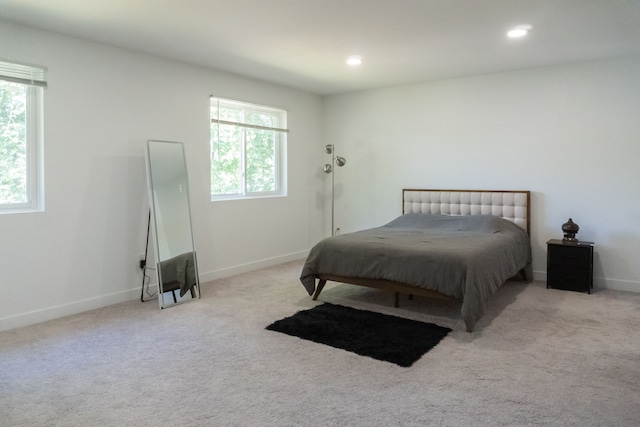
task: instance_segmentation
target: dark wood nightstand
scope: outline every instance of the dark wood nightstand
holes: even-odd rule
[[[548,249],[547,266],[547,288],[590,292],[593,287],[593,252],[594,242],[581,241],[569,243],[559,239],[552,239],[547,242]]]

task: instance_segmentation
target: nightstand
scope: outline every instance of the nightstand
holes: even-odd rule
[[[559,239],[552,239],[547,242],[548,249],[547,266],[547,288],[590,292],[593,287],[593,252],[594,242],[581,241],[569,243]]]

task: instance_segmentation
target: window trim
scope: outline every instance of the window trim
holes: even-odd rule
[[[46,67],[36,66],[14,62],[9,62],[0,60],[0,79],[16,83],[32,86],[47,87],[46,75],[47,69]]]
[[[284,109],[246,102],[227,99],[211,95],[210,99],[209,108],[217,101],[219,106],[222,105],[243,107],[254,110],[263,110],[281,115],[282,123],[282,127],[277,127],[263,126],[250,123],[230,121],[212,117],[210,113],[210,124],[214,124],[237,126],[245,130],[249,129],[266,130],[275,132],[275,151],[274,155],[277,161],[274,166],[275,183],[276,189],[273,191],[253,192],[247,191],[246,173],[246,144],[243,137],[240,158],[242,174],[242,188],[240,193],[218,194],[213,194],[210,181],[209,185],[211,201],[241,200],[252,199],[282,197],[287,197],[287,178],[286,174],[287,148],[287,135],[290,129],[286,128],[288,112]],[[210,156],[209,178],[211,174],[212,165],[211,160],[211,150]],[[214,136],[210,133],[210,146]]]
[[[40,212],[44,211],[44,172],[43,149],[43,101],[44,97],[43,90],[47,85],[45,76],[46,68],[40,67],[34,67],[27,65],[0,61],[0,80],[26,85],[26,127],[25,131],[26,171],[26,190],[27,202],[21,203],[0,203],[0,214],[6,214]]]

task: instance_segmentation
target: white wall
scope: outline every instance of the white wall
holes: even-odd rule
[[[148,209],[144,149],[147,138],[184,141],[188,164],[195,238],[201,277],[204,281],[245,270],[305,256],[311,244],[321,238],[323,216],[320,195],[323,181],[315,172],[322,160],[321,97],[296,90],[98,44],[31,29],[0,21],[0,56],[4,59],[47,66],[49,87],[45,90],[45,163],[46,209],[44,213],[0,215],[0,330],[139,297],[142,271],[137,267],[138,254],[144,252]],[[287,109],[290,132],[288,138],[288,198],[210,203],[208,181],[209,97],[213,95]]]
[[[640,57],[627,58],[528,70],[406,86],[326,97],[324,105],[325,137],[349,163],[336,171],[336,226],[349,231],[383,224],[401,213],[401,192],[404,188],[484,189],[515,189],[532,191],[532,241],[536,279],[546,279],[546,240],[562,237],[561,226],[570,216],[580,227],[578,239],[595,241],[595,286],[640,292],[640,117]]]
[[[401,213],[401,188],[524,189],[532,190],[532,239],[536,277],[544,280],[547,239],[561,237],[560,226],[571,216],[581,227],[578,238],[596,241],[596,286],[640,292],[640,166],[640,57],[619,59],[391,88],[322,98],[296,90],[28,28],[0,21],[0,58],[47,66],[49,85],[45,92],[45,154],[46,212],[22,215],[0,215],[0,330],[27,324],[138,297],[141,280],[137,254],[144,252],[148,203],[143,147],[147,139],[183,140],[186,147],[196,243],[201,277],[204,281],[305,256],[312,244],[330,233],[329,178],[319,167],[328,159],[321,147],[333,142],[339,155],[347,157],[347,166],[336,169],[336,225],[346,232],[382,224]],[[288,142],[289,196],[282,198],[211,203],[208,196],[208,102],[210,94],[287,109],[290,132]]]

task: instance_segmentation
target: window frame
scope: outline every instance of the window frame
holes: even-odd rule
[[[262,198],[287,197],[287,175],[286,171],[287,149],[287,111],[279,108],[217,97],[212,95],[210,99],[210,127],[214,124],[237,126],[241,133],[239,161],[240,184],[242,188],[236,193],[214,194],[211,179],[213,168],[213,156],[214,138],[218,138],[210,131],[209,150],[210,167],[209,172],[210,201],[238,200]],[[247,184],[247,133],[253,130],[265,130],[274,132],[274,181],[275,190],[269,191],[249,191]],[[263,126],[242,121],[233,122],[214,117],[211,111],[216,102],[219,110],[221,106],[254,112],[260,112],[274,115],[278,117],[277,127]]]
[[[26,86],[26,127],[25,131],[26,181],[26,193],[27,201],[23,203],[0,203],[0,214],[7,214],[37,212],[44,212],[44,183],[43,160],[43,86],[13,80],[0,74],[0,80],[6,81]]]

